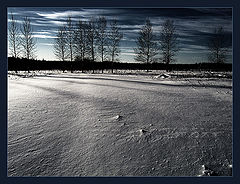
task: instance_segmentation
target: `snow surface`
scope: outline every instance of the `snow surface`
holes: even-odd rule
[[[232,80],[228,78],[197,78],[192,75],[187,78],[171,77],[165,78],[157,77],[162,74],[146,75],[87,74],[77,73],[47,72],[23,73],[19,72],[16,76],[13,72],[9,74],[8,87],[8,176],[15,176],[197,176],[204,173],[202,165],[217,175],[231,175],[232,151]]]

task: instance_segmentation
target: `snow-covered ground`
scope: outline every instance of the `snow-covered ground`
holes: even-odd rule
[[[121,71],[117,74],[108,74],[68,73],[45,71],[47,72],[19,72],[15,76],[13,72],[9,72],[8,83],[8,176],[15,176],[198,176],[204,173],[214,175],[231,175],[232,151],[232,81],[228,73],[217,73],[220,79],[215,76],[204,76],[200,77],[195,74],[186,76],[183,71],[180,78],[180,71],[176,77],[173,73],[137,73],[133,75]]]

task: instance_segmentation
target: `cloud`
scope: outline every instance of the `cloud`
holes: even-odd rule
[[[201,49],[203,48],[198,49],[194,48],[183,48],[178,52],[181,53],[190,54],[203,53],[207,53],[210,52],[206,49],[208,48]]]
[[[34,34],[33,37],[35,38],[48,39],[54,39],[58,37],[54,36],[53,36],[41,34]]]
[[[124,55],[127,56],[136,56],[136,54],[134,53],[122,52],[121,55],[124,56]]]
[[[58,25],[56,26],[60,26],[66,23],[62,21],[51,20],[53,21],[49,21],[48,23]]]
[[[81,12],[79,11],[65,11],[61,12],[57,12],[47,13],[42,13],[36,12],[37,15],[48,19],[54,19],[63,18],[63,17],[65,18],[69,16],[77,16],[81,15]]]
[[[48,35],[52,33],[45,31],[44,31],[34,31],[33,34],[47,34]]]
[[[55,44],[51,43],[39,43],[40,45],[47,46],[53,46]]]

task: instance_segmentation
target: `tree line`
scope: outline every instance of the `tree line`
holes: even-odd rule
[[[110,24],[109,30],[107,27],[107,21],[105,17],[100,17],[96,19],[92,18],[89,22],[84,22],[79,20],[74,27],[72,22],[71,17],[68,17],[66,24],[59,27],[56,40],[55,39],[54,50],[55,56],[60,60],[64,61],[67,60],[73,61],[73,59],[79,61],[83,61],[86,59],[93,61],[98,57],[101,62],[105,61],[109,61],[113,62],[118,61],[118,57],[120,53],[120,42],[123,37],[123,33],[120,31],[120,27],[117,22],[117,20],[113,20]],[[153,27],[149,19],[147,19],[145,25],[144,24],[138,34],[138,37],[136,43],[137,47],[133,49],[135,54],[134,60],[138,62],[151,63],[156,62],[160,60],[164,63],[168,64],[174,61],[174,57],[179,50],[177,38],[176,29],[173,21],[169,20],[165,21],[162,26],[163,28],[161,34],[160,39],[157,38],[153,31]],[[162,58],[157,57],[161,52]]]
[[[120,49],[120,43],[123,37],[123,33],[116,19],[108,22],[104,16],[96,18],[92,18],[88,21],[77,20],[77,24],[73,22],[71,17],[69,16],[64,24],[58,27],[57,33],[54,42],[54,53],[57,59],[63,61],[102,61],[100,62],[109,61],[114,62],[119,61]],[[157,62],[159,61],[168,65],[176,60],[175,56],[180,49],[177,31],[173,20],[165,20],[161,26],[161,28],[158,38],[153,30],[153,26],[149,18],[146,21],[139,31],[134,50],[135,55],[134,60],[138,62],[142,62],[147,64]],[[32,59],[36,57],[36,40],[33,34],[33,30],[30,19],[26,16],[23,20],[22,24],[19,28],[13,15],[11,13],[8,31],[9,35],[9,52],[11,56],[16,58],[22,56],[23,58]],[[208,42],[209,53],[208,58],[209,61],[215,63],[222,63],[226,62],[226,57],[227,49],[225,46],[226,41],[225,32],[223,28],[220,26],[215,28],[213,33]]]
[[[118,58],[120,51],[120,42],[123,37],[123,33],[120,32],[119,26],[116,20],[111,21],[109,30],[107,30],[107,21],[105,17],[100,17],[96,19],[92,18],[89,22],[84,22],[80,20],[74,25],[72,21],[71,17],[68,17],[66,23],[58,28],[57,37],[54,44],[54,53],[57,58],[62,61],[68,60],[71,61],[75,60],[80,61],[88,60],[95,61],[98,56],[100,61],[110,61],[114,62],[118,60]]]
[[[101,71],[102,69],[107,70],[121,70],[157,70],[180,71],[222,71],[226,72],[228,71],[232,71],[232,63],[224,63],[220,64],[216,63],[208,63],[186,64],[174,64],[166,65],[165,63],[161,63],[157,62],[148,64],[146,63],[135,63],[113,62],[94,62],[88,61],[78,62],[60,61],[62,62],[57,61],[35,60],[23,58],[19,58],[9,57],[8,60],[8,70],[17,72],[20,71],[27,71],[50,70],[54,70],[69,71],[73,72],[74,71],[80,71],[84,72],[97,71],[95,70]]]

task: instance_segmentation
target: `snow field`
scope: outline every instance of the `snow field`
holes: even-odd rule
[[[43,75],[38,75],[28,78],[24,78],[10,75],[8,89],[8,176],[196,176],[202,173],[202,164],[214,171],[218,175],[231,175],[229,167],[232,163],[232,83],[230,79],[218,79],[190,78],[181,80],[169,78],[155,78],[142,75],[126,75],[66,73],[54,73]]]

